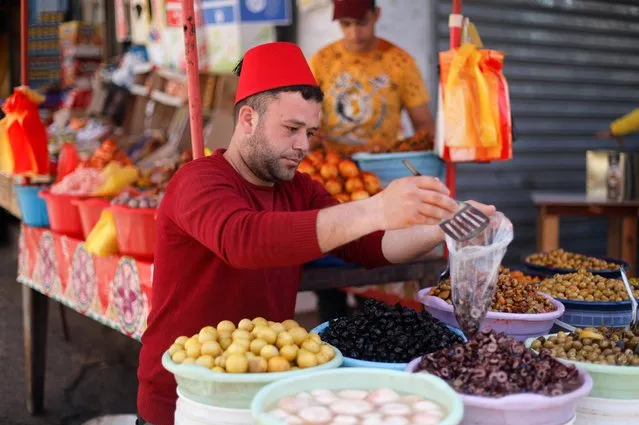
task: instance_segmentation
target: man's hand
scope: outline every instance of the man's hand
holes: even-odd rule
[[[472,200],[465,201],[476,208],[489,217],[493,215],[496,211],[496,207],[492,205],[483,204]]]
[[[372,212],[378,215],[380,230],[387,230],[401,229],[416,225],[431,224],[438,224],[441,220],[451,217],[458,209],[458,203],[449,197],[449,191],[443,183],[434,177],[422,176],[418,177],[408,177],[392,181],[381,193],[370,199],[376,203]]]
[[[611,131],[609,130],[605,130],[607,131],[600,131],[594,134],[599,138],[602,139],[609,139],[613,138],[613,135]]]
[[[439,225],[417,225],[405,229],[389,231],[385,233],[382,241],[382,248],[384,255],[389,262],[396,264],[409,262],[424,258],[437,246],[443,243],[445,239],[445,235]],[[474,201],[466,201],[470,204],[475,207],[488,216],[493,215],[496,211],[495,206],[482,204]]]

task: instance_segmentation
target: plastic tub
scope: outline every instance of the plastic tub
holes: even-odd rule
[[[279,419],[265,412],[282,397],[316,389],[336,390],[341,389],[367,389],[390,388],[396,391],[419,395],[438,403],[450,413],[442,421],[439,425],[456,425],[460,423],[464,413],[464,408],[460,398],[449,385],[439,378],[428,374],[408,374],[397,371],[374,369],[339,369],[288,379],[268,385],[258,392],[251,405],[251,410],[255,423],[261,425],[286,425]]]
[[[578,301],[560,299],[556,299],[565,306],[565,312],[560,321],[576,327],[596,327],[602,325],[609,327],[625,327],[631,320],[631,305],[630,301],[612,302],[600,302]]]
[[[38,194],[45,200],[49,217],[51,230],[57,233],[79,239],[83,239],[83,233],[79,210],[77,206],[73,202],[87,197],[57,194],[53,194],[47,190],[43,190]]]
[[[497,398],[483,397],[459,394],[464,404],[464,418],[460,425],[563,425],[571,422],[575,415],[578,404],[586,397],[591,390],[593,385],[592,378],[582,369],[578,369],[584,383],[581,387],[570,393],[555,397],[551,397],[534,394],[518,394]],[[421,358],[417,358],[409,363],[406,371],[414,373]]]
[[[604,365],[582,362],[576,362],[565,359],[556,359],[567,364],[572,364],[585,371],[590,375],[593,381],[593,387],[590,396],[604,399],[627,400],[634,400],[639,404],[639,367],[635,366],[622,366]],[[529,349],[536,338],[530,338],[524,343]],[[544,335],[544,337],[549,337],[554,335]],[[639,421],[635,423],[639,424]]]
[[[118,243],[120,253],[142,260],[149,261],[153,260],[156,238],[156,209],[134,208],[118,205],[112,205],[112,210],[116,226]]]
[[[39,196],[40,191],[47,189],[47,186],[14,185],[14,189],[16,192],[21,214],[22,221],[28,226],[35,227],[49,227],[49,217],[46,204],[43,198]]]
[[[633,400],[615,400],[590,397],[585,397],[577,407],[577,420],[576,425],[635,425],[639,424],[639,399]]]
[[[533,270],[550,277],[556,274],[568,274],[577,272],[577,269],[565,269],[538,265],[524,261],[524,264],[526,268]],[[591,273],[609,278],[621,278],[619,270],[587,270]],[[626,271],[630,268],[630,264],[622,260],[605,257],[595,257],[620,266]]]
[[[418,151],[416,152],[404,152],[377,154],[365,153],[358,153],[352,156],[352,159],[356,161],[360,170],[371,172],[378,176],[382,187],[384,187],[394,180],[403,177],[412,176],[411,172],[407,169],[401,161],[408,158],[422,175],[438,177],[443,181],[445,177],[445,165],[443,161],[431,151]]]
[[[77,206],[79,211],[83,233],[85,240],[99,219],[102,211],[110,206],[110,201],[100,198],[89,198],[82,200],[76,200],[71,203]]]
[[[382,369],[404,371],[409,363],[397,363],[379,362],[360,360],[348,357],[344,357],[342,366],[350,368],[365,368]],[[321,332],[329,326],[329,322],[324,322],[311,330],[310,332],[314,332],[321,335]],[[460,329],[446,325],[450,330],[462,337],[463,341],[467,341],[463,333]]]
[[[217,425],[252,425],[253,421],[250,409],[233,409],[210,406],[191,400],[179,389],[177,389],[178,396],[174,418],[175,425],[209,425],[213,423]]]
[[[335,348],[335,358],[324,364],[312,368],[286,372],[268,373],[249,373],[243,374],[217,373],[197,365],[183,365],[174,363],[171,359],[169,353],[165,352],[162,358],[162,366],[174,375],[179,389],[183,395],[193,401],[211,406],[236,409],[249,409],[251,401],[257,392],[264,386],[275,381],[304,375],[313,374],[319,371],[337,368],[342,364],[343,358],[341,352]]]
[[[565,309],[562,303],[554,299],[548,295],[541,293],[552,302],[556,309],[555,311],[547,313],[529,314],[523,314],[505,313],[489,311],[481,325],[482,329],[487,328],[491,328],[497,332],[502,332],[520,341],[524,341],[530,337],[540,336],[548,333],[556,320],[564,315]],[[425,288],[418,292],[417,298],[433,316],[450,326],[460,327],[454,315],[453,306],[438,297],[428,295],[433,288]]]

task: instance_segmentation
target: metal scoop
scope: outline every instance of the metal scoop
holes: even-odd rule
[[[486,229],[489,224],[490,219],[478,209],[467,203],[457,201],[460,207],[453,217],[447,220],[442,221],[439,225],[445,233],[457,242],[462,242],[471,239],[479,234]],[[406,158],[401,162],[410,170],[413,175],[418,176],[422,175]]]
[[[635,298],[634,294],[632,290],[632,286],[629,283],[627,277],[623,268],[621,265],[620,270],[621,276],[623,281],[631,303],[632,313],[631,321],[629,325],[629,328],[636,336],[639,331],[639,320],[637,316],[637,302]]]

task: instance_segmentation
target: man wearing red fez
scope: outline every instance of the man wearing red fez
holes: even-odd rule
[[[235,323],[260,316],[275,322],[293,318],[303,265],[330,252],[350,262],[369,267],[405,262],[421,257],[443,241],[442,233],[436,224],[456,211],[457,205],[441,182],[431,177],[410,177],[394,181],[381,193],[365,200],[339,204],[320,184],[295,170],[309,150],[309,138],[319,127],[323,95],[300,49],[295,44],[278,42],[261,45],[248,51],[238,67],[239,77],[235,108],[236,124],[228,149],[216,151],[213,155],[193,161],[179,170],[170,182],[158,211],[152,301],[139,362],[138,424],[172,425],[176,403],[176,385],[173,375],[162,368],[161,357],[179,335],[197,335],[201,328],[227,319]],[[495,212],[493,207],[479,205],[488,214]]]
[[[429,95],[414,59],[404,50],[386,40],[376,37],[375,26],[382,12],[374,0],[333,0],[333,19],[338,21],[343,34],[343,38],[319,50],[311,59],[310,64],[321,89],[325,94],[321,127],[325,146],[339,152],[370,151],[377,147],[388,148],[394,144],[400,135],[402,110],[407,110],[415,132],[433,133],[433,121],[428,105]],[[346,314],[348,310],[345,293],[338,290],[317,291],[321,319],[326,320]]]

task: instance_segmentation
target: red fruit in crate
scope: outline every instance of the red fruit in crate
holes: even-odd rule
[[[339,201],[340,203],[349,202],[351,199],[348,193],[339,193],[335,195],[334,194],[335,199]]]
[[[311,179],[316,181],[322,185],[323,187],[324,185],[324,179],[318,174],[311,174]]]
[[[337,177],[338,175],[338,169],[336,165],[327,163],[325,163],[321,165],[320,170],[320,175],[326,180],[328,180],[333,177]]]
[[[380,191],[381,184],[379,179],[376,175],[369,172],[363,172],[362,175],[365,190],[370,194],[374,194]]]
[[[315,168],[309,159],[303,159],[299,164],[297,170],[298,172],[303,173],[309,174],[313,174],[317,173]]]
[[[346,192],[351,193],[364,189],[364,184],[360,177],[351,177],[346,180],[345,187]]]
[[[336,195],[342,192],[343,188],[343,186],[341,182],[336,178],[331,178],[326,181],[325,185],[324,185],[327,191],[332,195]]]
[[[368,198],[370,198],[370,194],[367,191],[363,190],[359,190],[357,191],[356,191],[351,194],[351,198],[353,201],[360,200]]]
[[[324,157],[321,151],[311,151],[306,157],[310,160],[314,167],[319,168],[322,164],[324,161]]]
[[[326,154],[325,161],[326,162],[330,164],[338,165],[340,162],[341,158],[339,154],[335,152],[330,152]]]
[[[359,175],[359,170],[356,164],[352,160],[346,159],[339,162],[339,171],[342,176],[347,178],[352,177]]]

